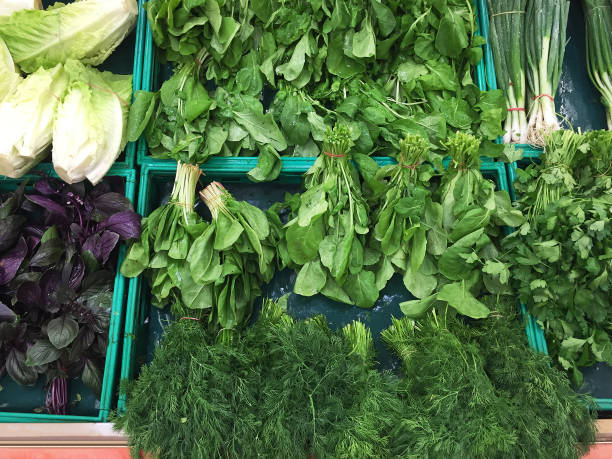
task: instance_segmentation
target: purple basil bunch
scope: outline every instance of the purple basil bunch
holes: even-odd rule
[[[45,374],[48,390],[47,409],[54,414],[65,414],[67,402],[66,379],[80,377],[95,394],[100,395],[107,344],[115,274],[117,269],[117,250],[119,242],[139,238],[141,230],[140,216],[134,212],[131,202],[120,192],[125,186],[121,177],[108,177],[94,188],[84,183],[68,185],[56,179],[42,176],[30,191],[24,182],[16,191],[4,195],[0,201],[0,378],[5,372],[20,385],[34,385],[41,374]]]

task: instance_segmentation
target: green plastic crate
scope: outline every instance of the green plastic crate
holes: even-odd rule
[[[25,387],[15,384],[7,374],[0,381],[0,385],[4,387],[0,392],[0,422],[105,422],[111,409],[111,405],[116,395],[117,369],[120,363],[120,350],[126,299],[130,300],[134,298],[132,291],[128,296],[128,282],[117,270],[114,284],[109,333],[109,340],[106,357],[102,386],[102,393],[99,401],[79,380],[70,380],[69,385],[69,400],[74,400],[76,393],[82,394],[82,399],[72,410],[74,414],[68,415],[54,415],[34,413],[33,409],[44,406],[46,394],[43,390],[44,378],[40,377],[35,387]],[[135,198],[136,178],[136,172],[130,169],[115,167],[109,171],[108,176],[117,176],[125,179],[125,196],[134,202]],[[0,181],[0,188],[2,192],[15,189],[22,179],[13,179],[2,177]],[[117,264],[118,268],[124,259],[126,249],[125,244],[120,245]],[[8,411],[15,402],[19,403],[20,407],[19,411]],[[40,178],[35,175],[29,175],[24,178],[33,182]],[[44,172],[52,174],[52,167],[48,164]]]
[[[288,312],[296,318],[305,318],[323,312],[332,328],[338,328],[356,319],[362,321],[372,330],[378,354],[378,359],[382,367],[392,369],[398,368],[399,363],[388,351],[379,339],[380,331],[391,325],[391,316],[402,317],[399,303],[413,298],[405,288],[400,276],[396,274],[381,293],[373,309],[363,309],[334,302],[320,295],[313,297],[302,297],[292,294],[289,300]],[[161,311],[150,304],[148,282],[141,276],[130,281],[135,284],[131,291],[136,297],[128,303],[121,373],[121,381],[136,379],[140,367],[151,360],[155,346],[160,343],[165,325],[173,320],[167,308]],[[298,171],[296,166],[293,174],[283,172],[277,181],[261,184],[252,184],[246,176],[249,166],[245,166],[241,173],[222,171],[211,172],[207,167],[203,167],[207,174],[200,180],[205,183],[215,180],[222,181],[225,187],[238,199],[243,199],[262,208],[267,208],[275,202],[283,199],[284,193],[300,191],[303,173],[307,170],[308,164],[304,162]],[[161,163],[147,163],[142,166],[138,206],[138,212],[145,216],[168,200],[173,184],[177,164]],[[289,270],[277,272],[271,283],[264,287],[264,295],[275,298],[291,291],[296,274]],[[508,185],[504,163],[483,163],[481,170],[486,177],[494,180],[498,189],[507,190]],[[529,322],[526,326],[528,340],[532,348],[536,346],[533,323]],[[125,408],[125,394],[119,394],[118,409],[121,413]],[[291,166],[283,164],[283,171]],[[201,203],[195,207],[205,208]]]
[[[99,68],[103,70],[119,74],[133,74],[133,79],[132,84],[134,93],[142,88],[142,74],[144,59],[144,46],[146,30],[148,26],[148,22],[143,7],[145,0],[138,0],[138,16],[135,28]],[[135,142],[128,142],[125,149],[117,159],[112,167],[117,168],[128,168],[130,169],[134,167],[139,143]],[[49,150],[49,155],[32,170],[37,171],[46,172],[51,162],[51,153]],[[42,0],[44,9],[55,3],[55,0]],[[74,0],[61,0],[65,3],[70,3]]]
[[[585,23],[581,1],[571,1],[567,32],[568,39],[559,87],[556,95],[555,102],[556,109],[572,128],[585,131],[590,130],[606,129],[606,117],[604,108],[601,102],[601,96],[590,80],[586,64]],[[485,81],[488,89],[497,89],[493,52],[489,43],[489,18],[486,0],[477,0],[482,34],[487,41],[484,48]],[[543,149],[524,144],[518,144],[517,148],[523,149],[523,158],[528,159],[537,158]]]
[[[168,79],[171,75],[169,66],[160,64],[156,55],[156,48],[149,23],[146,21],[146,31],[144,41],[144,58],[141,89],[148,91],[158,91],[163,82]],[[237,166],[242,161],[247,162],[252,165],[251,169],[257,165],[257,157],[214,157],[208,160],[208,163],[213,163],[211,167],[216,170],[233,170],[237,167],[241,169],[247,166]],[[156,159],[149,155],[147,148],[146,141],[143,134],[139,140],[137,154],[137,163],[141,165],[146,163],[159,164],[165,163],[172,164],[173,160]],[[486,78],[486,72],[484,58],[477,65],[474,70],[476,83],[480,90],[484,91],[487,90]],[[476,0],[473,2],[476,12],[476,22],[478,30],[475,35],[481,35],[480,30],[481,21]],[[285,164],[285,160],[296,160],[296,164],[301,164],[298,162],[304,158],[283,157],[283,168]],[[482,157],[481,160],[486,163],[492,160],[487,157]],[[294,164],[290,162],[287,164]]]

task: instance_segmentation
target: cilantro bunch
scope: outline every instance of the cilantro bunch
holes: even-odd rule
[[[612,366],[612,312],[610,308],[612,260],[612,195],[610,191],[610,167],[612,156],[612,134],[604,131],[582,135],[569,131],[557,131],[549,136],[540,162],[518,170],[517,194],[520,198],[518,204],[531,218],[505,241],[506,261],[512,265],[512,285],[519,294],[521,300],[544,327],[549,351],[559,366],[570,373],[575,386],[582,386],[581,367],[591,366],[596,362],[606,362]]]

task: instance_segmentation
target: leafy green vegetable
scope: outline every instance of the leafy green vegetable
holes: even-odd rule
[[[510,306],[495,304],[496,316],[470,324],[451,314],[438,315],[434,312],[416,323],[408,318],[393,321],[393,325],[382,333],[383,339],[401,359],[403,377],[400,384],[400,392],[407,400],[409,408],[401,422],[397,422],[393,436],[394,456],[409,457],[453,456],[464,457],[506,457],[579,458],[587,451],[594,438],[594,421],[596,414],[592,398],[574,393],[563,373],[550,367],[548,358],[529,348],[524,338],[524,329]]]
[[[400,376],[373,370],[375,356],[372,335],[360,322],[353,322],[338,332],[330,331],[323,315],[296,322],[285,313],[282,304],[265,301],[260,316],[253,325],[231,339],[231,344],[192,320],[172,323],[151,364],[143,368],[138,380],[127,385],[127,412],[114,418],[115,427],[127,433],[133,453],[150,452],[170,458],[194,457],[305,457],[370,458],[458,456],[465,457],[509,457],[579,458],[595,439],[593,400],[572,390],[564,374],[549,366],[548,358],[531,350],[520,337],[524,332],[521,322],[503,307],[497,307],[498,316],[468,324],[449,313],[444,316],[431,315],[422,321],[396,320],[382,336],[402,362]]]
[[[506,114],[502,91],[482,92],[473,84],[471,69],[482,57],[483,38],[475,35],[475,12],[465,0],[434,1],[428,0],[413,5],[375,0],[338,0],[329,5],[322,1],[294,3],[254,1],[248,2],[211,0],[194,2],[185,0],[151,0],[146,7],[154,39],[161,51],[162,60],[173,63],[176,75],[191,67],[192,87],[215,88],[207,95],[216,102],[196,120],[183,123],[181,103],[167,99],[157,106],[149,94],[132,110],[130,138],[135,139],[144,129],[154,157],[178,158],[185,162],[200,163],[216,153],[223,156],[259,156],[258,167],[249,174],[254,181],[273,180],[280,172],[280,154],[291,156],[318,156],[327,127],[340,123],[351,125],[356,152],[364,154],[396,155],[400,141],[408,134],[417,134],[429,139],[437,148],[450,130],[469,130],[493,141],[501,132],[501,123]],[[176,99],[204,99],[204,95],[190,95],[183,92],[183,86],[171,82],[174,78],[164,83]],[[214,141],[214,150],[203,146],[206,139]]]
[[[389,375],[372,370],[374,352],[372,336],[361,323],[348,324],[341,332],[331,332],[322,316],[295,323],[276,303],[266,301],[259,319],[229,346],[192,321],[179,321],[171,325],[151,364],[144,368],[138,380],[128,388],[126,413],[114,419],[115,427],[128,433],[133,451],[153,451],[169,458],[226,456],[287,458],[312,455],[319,457],[390,457],[391,438],[389,434],[402,411],[402,404],[392,390],[394,384]]]
[[[612,148],[612,133],[604,131],[594,132],[584,136],[568,131],[556,131],[548,137],[540,162],[518,170],[517,192],[520,197],[519,207],[530,214],[530,220],[505,241],[506,261],[511,264],[512,284],[530,313],[544,326],[549,352],[560,367],[569,372],[575,385],[580,387],[582,383],[581,367],[586,367],[598,362],[612,363],[612,346],[610,324],[612,313],[609,306],[612,287],[612,233],[610,229],[612,218],[611,170]]]
[[[89,0],[83,2],[59,3],[46,10],[21,10],[9,16],[0,16],[0,37],[4,39],[16,63],[24,72],[33,73],[41,67],[50,68],[71,59],[80,60],[83,64],[98,65],[104,62],[135,26],[138,13],[138,6],[136,0]]]
[[[15,86],[17,86],[21,80],[21,77],[15,66],[11,55],[2,38],[0,38],[0,103],[4,98],[4,97],[11,93]]]
[[[163,307],[170,303],[174,315],[208,316],[211,323],[229,329],[243,325],[250,315],[253,302],[261,293],[261,284],[271,279],[275,269],[274,249],[269,238],[270,230],[266,215],[260,210],[245,202],[237,201],[216,181],[211,184],[200,194],[212,214],[212,223],[205,222],[193,210],[196,185],[201,172],[198,166],[179,163],[173,191],[169,203],[157,209],[144,219],[142,238],[131,246],[121,269],[122,274],[128,277],[135,277],[145,272],[150,284],[154,306]]]
[[[14,88],[13,92],[7,95],[0,103],[0,125],[4,126],[3,134],[0,138],[0,174],[14,178],[20,178],[45,157],[52,139],[53,125],[60,98],[64,94],[69,82],[69,78],[62,65],[58,65],[54,68],[47,70],[41,68],[18,83]]]
[[[132,75],[114,75],[109,72],[101,72],[91,67],[87,67],[77,61],[69,60],[63,68],[70,77],[70,82],[65,95],[58,106],[53,129],[53,148],[52,155],[55,172],[67,183],[75,183],[87,179],[95,185],[104,177],[126,145],[126,128],[132,91]]]
[[[366,236],[370,226],[368,205],[361,193],[358,171],[350,163],[352,142],[350,129],[344,125],[339,125],[328,131],[323,147],[323,154],[319,156],[305,176],[305,191],[300,195],[289,196],[285,204],[278,205],[272,209],[272,214],[283,208],[289,208],[288,222],[284,225],[285,231],[283,238],[281,252],[282,265],[291,267],[298,271],[294,291],[300,295],[311,296],[320,293],[338,301],[363,307],[372,307],[377,299],[379,291],[377,287],[374,273],[365,263]]]

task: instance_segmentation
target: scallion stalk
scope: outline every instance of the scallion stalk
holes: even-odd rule
[[[505,127],[504,143],[525,143],[527,139],[527,121],[525,109],[526,92],[525,71],[525,65],[526,61],[524,28],[526,0],[487,0],[490,20],[490,36],[495,65],[496,76],[498,87],[504,91],[508,112]]]
[[[543,147],[548,134],[561,128],[555,110],[554,98],[559,84],[566,43],[566,30],[570,4],[569,0],[530,0],[527,7],[525,22],[525,32],[527,52],[527,78],[532,96],[529,109],[529,120],[527,132],[527,140],[530,144]]]

